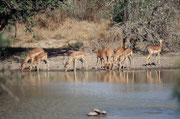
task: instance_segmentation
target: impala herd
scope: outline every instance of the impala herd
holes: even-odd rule
[[[120,70],[122,66],[122,64],[126,59],[126,67],[128,68],[134,64],[133,57],[133,50],[129,48],[125,49],[124,49],[121,47],[117,48],[115,51],[115,53],[113,48],[107,48],[106,50],[100,49],[96,52],[97,57],[96,68],[97,70],[99,67],[99,62],[100,64],[100,68],[106,67],[105,68],[105,70],[115,70],[113,69],[117,66],[115,65],[118,64],[118,69]],[[36,48],[30,51],[21,65],[21,66],[20,70],[23,71],[25,67],[25,65],[31,58],[31,62],[29,66],[29,70],[30,72],[36,63],[37,65],[37,71],[39,71],[39,65],[40,61],[44,61],[46,64],[46,69],[49,70],[49,64],[47,55],[49,55],[41,48]],[[86,54],[82,51],[74,51],[69,57],[69,58],[64,65],[64,70],[67,71],[70,63],[71,64],[73,61],[73,67],[75,72],[76,70],[76,64],[77,60],[80,60],[82,63],[83,69],[84,67],[87,71],[87,62],[85,58]],[[159,60],[157,62],[157,56],[156,59],[157,63],[160,64],[160,53],[162,49],[162,41],[164,40],[159,40],[160,44],[159,46],[151,46],[147,47],[149,54],[146,61],[146,64],[150,64],[150,57],[154,54],[156,54],[158,56]],[[129,59],[129,64],[128,62]]]

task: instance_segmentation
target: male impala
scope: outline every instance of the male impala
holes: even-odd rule
[[[150,46],[147,48],[149,53],[149,55],[148,55],[146,63],[149,64],[150,64],[150,58],[153,54],[157,54],[159,58],[159,61],[157,61],[157,57],[156,55],[156,60],[159,65],[160,63],[160,53],[162,49],[162,41],[164,40],[159,40],[160,44],[159,46]]]
[[[46,64],[46,70],[49,70],[49,64],[48,60],[47,53],[43,52],[41,53],[35,57],[32,63],[34,65],[36,62],[37,64],[37,71],[39,71],[39,65],[40,61],[44,61]],[[29,68],[30,72],[32,68],[30,66]]]
[[[119,70],[121,68],[121,64],[125,59],[126,61],[127,68],[128,66],[129,68],[127,58],[129,59],[130,65],[131,65],[133,61],[132,62],[133,58],[133,50],[129,48],[127,49],[122,53],[122,57],[119,62],[118,64],[119,66]]]
[[[87,61],[85,59],[85,53],[82,51],[76,51],[74,52],[70,55],[70,56],[68,60],[65,64],[64,67],[65,71],[69,70],[68,69],[68,65],[73,61],[73,66],[75,72],[76,70],[76,60],[79,59],[82,63],[83,69],[84,67],[84,61],[86,64],[86,70],[87,68]]]
[[[33,66],[31,66],[33,62],[35,57],[41,53],[45,51],[41,48],[36,48],[30,51],[21,65],[21,69],[20,67],[21,71],[23,71],[26,63],[31,59],[31,63],[29,67],[31,68]]]
[[[104,59],[104,64],[106,64],[107,60],[106,62],[107,58],[106,60],[106,55],[105,51],[104,51],[100,49],[100,50],[97,51],[97,56],[96,69],[97,69],[99,63],[98,62],[100,58],[101,67],[102,69],[102,62]]]
[[[112,64],[112,68],[113,70],[117,61],[122,55],[124,51],[125,50],[121,47],[118,47],[115,54],[114,55],[114,59]]]
[[[114,52],[113,48],[107,48],[106,55],[107,55],[107,59],[106,68],[107,66],[110,70],[111,68],[111,57],[113,57]]]

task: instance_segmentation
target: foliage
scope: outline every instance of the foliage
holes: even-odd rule
[[[78,41],[68,44],[71,48],[79,50],[77,49],[79,49],[83,46],[83,42],[79,41]]]
[[[9,36],[6,36],[4,32],[0,32],[0,47],[6,47],[10,46],[10,43]]]
[[[6,47],[10,46],[10,42],[11,43],[9,39],[9,36],[6,36],[4,32],[0,32],[0,58],[1,58],[3,53],[4,55],[6,51]]]
[[[108,0],[67,0],[65,1],[64,2],[64,3],[61,8],[63,12],[67,14],[70,17],[76,18],[77,19],[82,20],[97,21],[99,17],[100,15],[102,19],[104,17],[109,14],[103,14],[106,10],[103,9],[105,4],[110,1]]]
[[[32,16],[38,13],[39,12],[43,12],[49,9],[53,9],[57,8],[62,0],[2,0],[0,3],[0,9],[1,29],[7,25],[8,24],[13,24],[17,21],[23,22],[31,25],[32,24],[33,24]]]
[[[121,22],[126,20],[127,18],[126,19],[127,15],[126,17],[127,13],[127,9],[129,1],[130,0],[115,0],[114,4],[113,5],[113,11],[112,9],[113,13],[112,12],[113,16],[113,21],[117,22]]]
[[[36,34],[34,34],[33,37],[35,40],[39,41],[40,39],[38,35]]]
[[[114,26],[123,28],[124,33],[124,37],[126,41],[127,45],[125,46],[132,46],[134,50],[135,49],[140,51],[145,52],[147,46],[150,45],[158,45],[159,41],[157,40],[162,39],[164,40],[163,45],[163,51],[176,51],[178,48],[180,44],[179,40],[180,36],[178,32],[175,28],[179,28],[179,17],[178,11],[180,3],[180,0],[150,0],[152,1],[146,0],[115,0],[116,2],[121,4],[114,4],[114,18],[113,16],[114,21],[118,22],[122,22],[124,23],[119,23]],[[116,13],[120,13],[118,14],[116,16]]]
[[[16,28],[16,23],[23,23],[26,27],[25,31],[31,33],[33,38],[37,40],[41,39],[41,36],[33,31],[33,27],[37,26],[48,29],[53,30],[60,26],[64,20],[63,15],[69,17],[73,19],[84,20],[96,22],[103,21],[102,19],[108,19],[111,23],[111,27],[117,27],[121,28],[124,34],[123,40],[129,44],[125,46],[130,46],[137,50],[144,52],[148,45],[154,45],[158,44],[158,39],[164,39],[163,48],[164,51],[175,51],[179,48],[180,44],[179,40],[180,36],[180,26],[179,22],[180,18],[179,12],[180,0],[0,0],[0,31],[8,25],[12,25]],[[40,18],[36,18],[37,15]],[[140,46],[144,46],[143,48]],[[16,37],[16,30],[15,35]]]

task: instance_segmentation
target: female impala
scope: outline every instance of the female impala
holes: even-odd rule
[[[111,68],[111,57],[113,57],[114,52],[113,48],[107,48],[106,54],[107,56],[107,61],[106,65],[110,70]]]
[[[44,61],[46,64],[46,69],[49,70],[49,64],[48,60],[47,53],[43,52],[41,53],[35,57],[32,64],[35,65],[33,64],[37,63],[37,71],[39,71],[39,65],[40,61]],[[31,71],[31,67],[29,67],[30,72]]]
[[[68,69],[68,65],[73,61],[73,66],[75,72],[76,70],[76,60],[79,59],[82,63],[83,69],[84,67],[84,61],[86,64],[86,70],[87,68],[87,61],[85,59],[85,53],[82,51],[76,51],[74,52],[70,55],[70,56],[68,60],[65,64],[64,67],[65,71],[69,70]]]
[[[157,61],[157,56],[156,59],[157,63],[160,64],[160,53],[162,49],[162,41],[164,40],[159,40],[160,44],[159,46],[150,46],[147,48],[149,53],[149,55],[148,55],[146,63],[149,64],[150,64],[150,58],[153,54],[157,54],[159,58],[159,61]]]
[[[97,56],[96,69],[97,69],[99,62],[98,64],[98,59],[100,59],[101,67],[102,69],[102,62],[104,59],[104,63],[105,65],[107,61],[106,60],[106,55],[105,51],[104,51],[100,49],[100,50],[97,51]]]
[[[121,67],[121,63],[125,60],[126,60],[126,64],[128,68],[129,66],[128,67],[127,57],[129,59],[130,65],[132,64],[133,60],[133,50],[129,48],[127,49],[122,53],[122,57],[119,62],[118,64],[119,66],[119,70]]]
[[[117,61],[122,55],[124,51],[125,50],[121,47],[119,47],[118,49],[117,47],[116,53],[114,55],[114,59],[112,64],[112,68],[113,70]]]
[[[20,68],[22,72],[24,69],[24,67],[27,62],[31,59],[31,63],[29,67],[31,68],[33,66],[31,66],[33,62],[35,57],[41,53],[45,51],[41,48],[36,48],[30,51],[21,65],[21,68]]]

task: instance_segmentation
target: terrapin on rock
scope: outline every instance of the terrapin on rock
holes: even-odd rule
[[[101,112],[102,115],[106,115],[108,113],[104,110],[102,111]]]
[[[93,109],[91,108],[92,111],[97,113],[100,114],[101,114],[101,111],[98,109]]]

